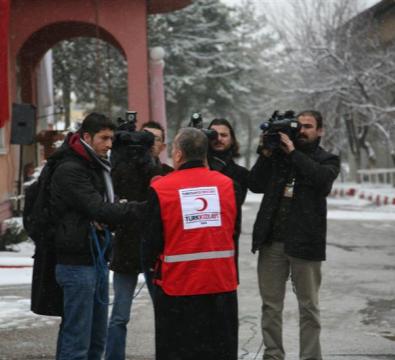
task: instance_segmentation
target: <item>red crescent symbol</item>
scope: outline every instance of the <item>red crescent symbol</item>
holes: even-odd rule
[[[207,209],[208,205],[208,203],[206,199],[201,197],[197,197],[199,198],[195,198],[195,200],[199,200],[202,201],[203,204],[201,205],[203,205],[202,208],[196,210],[199,211],[203,211]]]

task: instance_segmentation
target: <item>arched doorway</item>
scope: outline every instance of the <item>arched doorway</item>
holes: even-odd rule
[[[47,88],[51,86],[51,82],[44,83],[39,80],[38,93],[39,114],[45,105],[44,100],[55,105],[52,113],[58,114],[53,117],[48,117],[49,123],[53,122],[57,129],[66,129],[76,122],[80,122],[87,113],[94,111],[106,114],[109,118],[114,120],[120,117],[124,117],[125,112],[128,108],[128,84],[127,63],[124,53],[110,43],[94,37],[77,37],[57,43],[46,56],[51,58],[51,68],[40,66],[44,73],[41,79],[47,80],[46,74],[52,71],[53,85],[53,94],[52,99],[45,98]],[[41,125],[45,125],[45,121],[41,121]]]
[[[7,26],[5,36],[0,41],[8,51],[5,58],[8,66],[4,79],[9,89],[9,97],[3,94],[5,102],[9,104],[9,110],[13,102],[34,102],[36,97],[35,85],[36,81],[34,70],[43,54],[59,41],[76,36],[97,36],[119,48],[126,56],[128,68],[128,108],[138,111],[140,122],[148,121],[150,116],[150,108],[148,74],[147,23],[148,14],[172,11],[180,9],[190,4],[193,0],[163,0],[159,1],[143,0],[33,0],[4,0],[2,4],[7,14]],[[11,130],[10,117],[2,119],[0,150],[0,168],[6,169],[0,173],[0,203],[10,195],[15,193],[15,181],[17,177],[19,158],[19,146],[10,145],[10,138]]]
[[[112,34],[101,27],[95,24],[80,22],[60,22],[48,25],[35,32],[25,41],[17,55],[16,64],[16,81],[15,83],[17,91],[16,102],[28,103],[39,105],[38,97],[37,74],[37,68],[41,59],[47,51],[63,40],[84,37],[100,39],[109,44],[120,52],[126,60],[126,54],[124,49]],[[21,148],[19,165],[24,169],[26,165],[33,164],[36,166],[53,151],[53,142],[62,138],[59,134],[53,131],[45,131],[39,134],[38,143]],[[36,129],[39,130],[50,130],[47,126]],[[84,57],[80,57],[79,61],[84,62]],[[44,148],[37,145],[39,144],[44,145]],[[69,123],[63,129],[68,128]],[[67,119],[69,122],[70,118],[68,115]],[[19,179],[19,183],[23,180]]]
[[[21,48],[17,56],[17,79],[16,83],[20,99],[20,101],[28,103],[37,103],[36,84],[36,68],[39,62],[46,52],[58,43],[64,40],[79,37],[96,37],[107,42],[116,48],[126,57],[125,51],[116,39],[108,32],[101,27],[90,24],[78,22],[63,22],[49,25],[32,34],[26,41]],[[81,58],[82,63],[85,60]]]
[[[149,96],[148,73],[147,38],[147,7],[145,1],[130,1],[126,0],[108,1],[82,1],[72,0],[61,2],[61,9],[58,2],[40,0],[36,1],[25,1],[19,0],[11,3],[11,14],[16,14],[19,19],[23,19],[23,23],[11,22],[13,40],[10,44],[11,57],[18,60],[11,64],[11,74],[18,74],[18,81],[15,77],[11,83],[12,99],[35,103],[35,82],[34,69],[38,62],[47,50],[59,41],[79,36],[92,37],[97,37],[111,44],[120,50],[126,56],[128,67],[128,107],[139,112],[139,118],[143,121],[149,120]],[[20,98],[16,98],[18,89]]]

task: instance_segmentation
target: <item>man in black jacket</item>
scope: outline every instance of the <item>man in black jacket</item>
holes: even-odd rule
[[[212,120],[208,127],[208,128],[216,131],[218,135],[217,139],[210,142],[208,156],[208,161],[210,169],[219,171],[220,172],[234,180],[239,185],[242,195],[242,202],[244,202],[247,193],[248,173],[247,169],[237,164],[233,159],[240,156],[239,151],[239,145],[234,132],[233,128],[229,122],[229,121],[223,118],[217,118]]]
[[[57,360],[83,359],[100,360],[104,350],[107,328],[108,300],[108,272],[105,264],[110,240],[107,225],[115,225],[137,217],[142,211],[142,206],[134,202],[120,204],[114,202],[114,195],[110,173],[111,167],[106,155],[111,148],[114,129],[113,123],[103,115],[93,112],[85,118],[79,132],[68,136],[62,146],[54,155],[59,162],[52,177],[50,189],[51,210],[57,223],[55,239],[55,246],[57,259],[56,272],[56,279],[63,291],[63,315],[58,338]]]
[[[304,111],[296,117],[301,127],[294,144],[286,134],[280,132],[281,148],[274,150],[264,149],[250,173],[249,180],[249,190],[264,195],[254,226],[252,252],[259,251],[258,264],[258,277],[262,302],[262,333],[265,346],[264,359],[282,360],[285,356],[282,340],[282,313],[287,279],[291,275],[293,287],[299,303],[300,325],[300,359],[322,360],[319,337],[320,327],[318,296],[321,280],[321,261],[325,260],[326,236],[326,197],[330,192],[332,185],[338,174],[340,165],[338,157],[323,150],[319,145],[323,131],[321,114],[316,111]]]
[[[117,227],[113,243],[113,250],[111,258],[110,269],[114,271],[113,281],[114,295],[113,305],[109,324],[105,356],[105,360],[121,360],[125,359],[127,328],[130,319],[131,309],[139,275],[142,271],[141,267],[140,252],[141,234],[142,230],[141,221],[131,221]],[[154,138],[154,143],[150,150],[149,162],[138,159],[125,159],[121,167],[114,164],[112,176],[114,185],[115,194],[124,199],[142,201],[147,200],[149,187],[151,178],[160,175],[165,175],[173,170],[169,165],[160,163],[159,154],[166,148],[164,128],[158,123],[151,121],[144,124],[141,129],[150,132]],[[152,298],[153,288],[151,273],[145,272],[147,287]]]
[[[165,175],[173,171],[173,168],[167,164],[160,161],[160,154],[166,150],[166,137],[165,130],[161,124],[155,121],[149,121],[142,125],[141,129],[149,132],[154,135],[154,144],[151,150],[152,155],[156,163],[161,169],[161,175]]]

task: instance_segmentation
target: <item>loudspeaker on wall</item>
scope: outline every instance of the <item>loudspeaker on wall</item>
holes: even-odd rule
[[[27,145],[31,144],[35,142],[36,128],[36,107],[31,104],[17,104],[13,103],[12,114],[11,139],[11,144]]]

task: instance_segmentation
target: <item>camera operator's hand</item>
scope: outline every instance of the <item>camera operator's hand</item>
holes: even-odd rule
[[[287,154],[288,154],[292,153],[295,149],[294,143],[290,140],[289,136],[284,133],[280,132],[279,133],[281,141],[281,149]]]
[[[265,157],[270,157],[272,154],[272,150],[268,149],[267,150],[264,146],[265,138],[266,133],[262,133],[260,136],[259,142],[259,146],[258,147],[260,150],[260,154]]]

